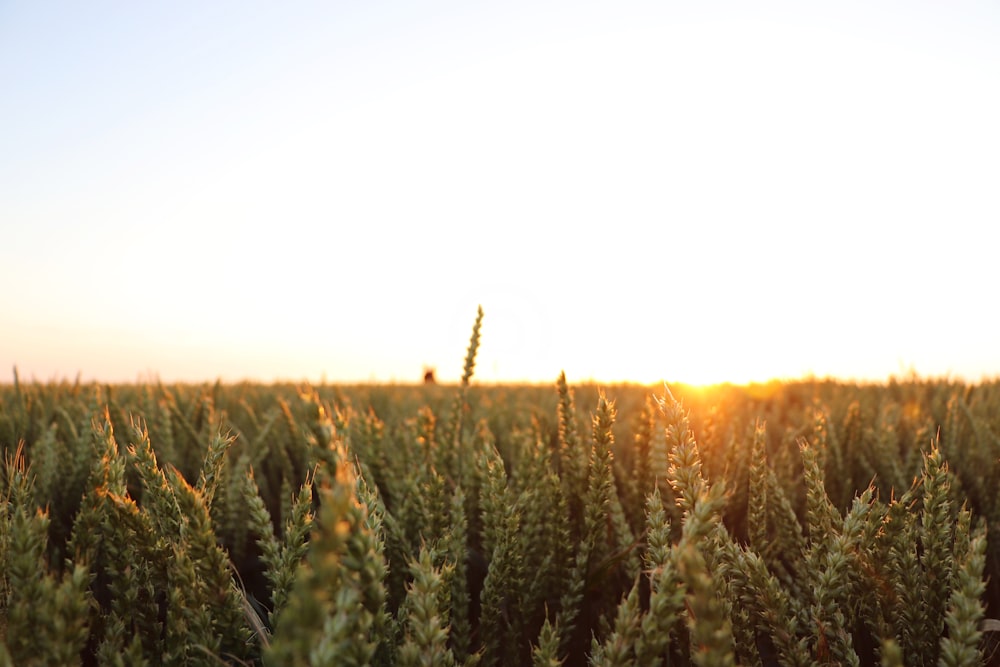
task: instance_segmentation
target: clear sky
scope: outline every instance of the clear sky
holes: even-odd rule
[[[151,376],[171,380],[418,380],[426,364],[445,380],[458,379],[477,304],[486,310],[477,376],[480,381],[553,381],[564,368],[570,381],[744,381],[808,375],[875,380],[908,372],[974,380],[1000,373],[1000,3],[958,1],[672,2],[508,0],[503,2],[31,2],[0,2],[0,377],[16,364],[22,378],[128,381]]]

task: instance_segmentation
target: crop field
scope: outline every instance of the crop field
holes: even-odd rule
[[[996,665],[1000,608],[1000,383],[969,384],[911,377],[868,386],[819,380],[710,388],[572,385],[562,374],[548,386],[485,386],[473,381],[481,312],[466,354],[462,381],[452,385],[115,385],[15,381],[0,388],[0,560],[0,665],[481,665],[490,667],[578,665]]]

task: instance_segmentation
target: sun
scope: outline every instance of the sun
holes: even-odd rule
[[[766,383],[774,380],[802,377],[809,374],[809,370],[799,363],[801,356],[798,351],[777,341],[760,340],[753,348],[722,344],[717,338],[690,336],[683,344],[649,346],[637,345],[620,347],[612,359],[593,371],[596,377],[608,377],[646,385],[655,385],[663,383],[679,383],[695,387],[708,387],[721,384],[744,385]]]
[[[743,385],[771,380],[774,376],[763,371],[755,372],[753,368],[746,366],[734,366],[723,363],[701,363],[696,359],[688,357],[671,359],[663,363],[657,363],[638,353],[635,359],[626,359],[619,355],[611,362],[596,364],[582,363],[577,369],[571,364],[565,369],[568,375],[574,375],[585,381],[630,383],[651,386],[660,386],[665,382],[669,384],[678,383],[693,387],[705,388],[723,384]]]

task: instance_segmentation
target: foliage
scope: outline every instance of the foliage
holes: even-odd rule
[[[570,386],[563,373],[553,387],[478,386],[472,380],[482,315],[479,311],[458,386],[117,385],[15,383],[0,388],[0,561],[0,665],[152,665],[156,664],[375,665],[980,665],[992,659],[1000,597],[1000,386],[910,379],[863,386],[816,380],[741,387]]]

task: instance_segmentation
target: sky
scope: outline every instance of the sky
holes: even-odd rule
[[[478,305],[485,311],[475,379],[481,382],[551,382],[564,370],[569,381],[735,383],[814,376],[876,381],[909,374],[970,380],[1000,377],[1000,121],[1000,5],[995,2],[702,2],[470,1],[81,3],[0,1],[0,383],[15,365],[22,379],[213,381],[410,382],[432,367],[441,381],[458,379]]]

